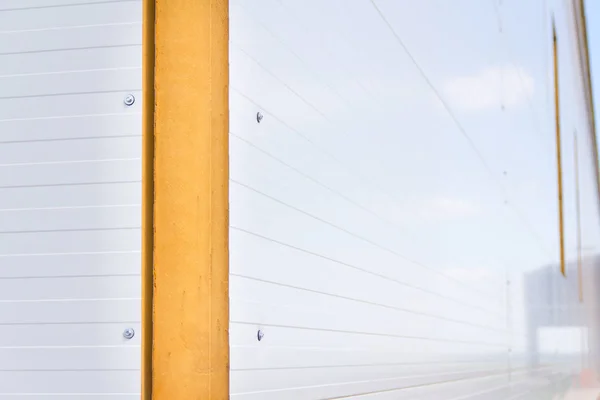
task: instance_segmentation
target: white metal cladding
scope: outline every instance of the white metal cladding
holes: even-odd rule
[[[568,387],[571,377],[597,361],[590,344],[599,327],[589,316],[594,314],[595,277],[600,243],[597,188],[594,180],[592,144],[586,118],[570,1],[447,2],[380,0],[230,0],[231,325],[231,398],[245,400],[358,398],[371,399],[486,399],[549,398]],[[556,22],[559,38],[566,245],[569,279],[560,278],[558,260],[557,191],[552,74],[552,14]],[[583,245],[577,243],[574,135],[578,136]],[[583,307],[577,301],[577,254],[583,246],[586,300]]]
[[[1,0],[0,5],[0,399],[139,399],[140,377],[140,308],[141,96],[141,1],[43,0]],[[137,332],[132,340],[124,339],[123,331],[131,327]],[[130,108],[123,103],[127,94],[136,96],[136,101]]]

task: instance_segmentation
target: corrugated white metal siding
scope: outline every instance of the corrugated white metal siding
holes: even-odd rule
[[[73,399],[133,399],[139,397],[140,377],[140,286],[141,116],[141,1],[23,0],[1,0],[0,5],[0,399],[31,399],[64,398]],[[138,334],[131,340],[125,340],[121,333],[131,326]],[[131,93],[138,99],[131,108],[124,105],[123,98]]]
[[[553,105],[551,12],[555,16],[561,44],[561,84],[564,88],[564,161],[567,258],[571,267],[577,259],[573,139],[574,129],[581,135],[587,216],[583,221],[591,254],[599,251],[597,212],[588,204],[596,204],[588,127],[585,120],[582,86],[572,86],[578,77],[571,8],[568,2],[521,1],[485,2],[452,2],[377,0],[230,0],[231,153],[231,398],[249,400],[358,398],[371,399],[486,399],[549,398],[569,384],[570,373],[582,369],[583,333],[589,328],[583,318],[567,318],[583,309],[577,303],[576,268],[570,268],[568,281],[559,277],[556,162]]]

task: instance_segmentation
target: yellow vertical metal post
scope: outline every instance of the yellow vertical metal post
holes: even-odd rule
[[[146,336],[152,343],[144,342],[145,366],[144,394],[153,400],[196,399],[216,400],[229,398],[228,293],[228,10],[228,0],[144,0],[146,4],[145,24],[153,26],[152,37],[143,36],[145,41],[152,40],[153,64],[145,63],[144,86],[147,94],[152,83],[152,95],[143,99],[154,103],[144,108],[145,118],[152,112],[152,129],[148,121],[144,128],[145,144],[152,138],[152,145],[144,148],[146,153],[152,153],[152,168],[144,168],[144,190],[145,212],[151,210],[152,226],[144,224],[144,234],[152,237],[151,245],[144,246],[145,285],[151,292],[150,316],[145,312],[144,328],[152,330]],[[147,306],[149,294],[146,290],[144,302]]]
[[[592,151],[594,156],[594,160],[600,160],[598,141],[598,137],[596,127],[595,108],[594,106],[591,73],[589,51],[589,44],[587,32],[587,26],[584,0],[579,0],[577,4],[579,12],[577,15],[576,22],[578,30],[578,36],[580,48],[579,54],[580,58],[580,65],[584,84],[589,126],[589,133],[592,143]],[[594,171],[596,179],[596,190],[600,196],[600,162],[594,162]]]
[[[563,199],[563,187],[561,146],[560,105],[559,79],[558,60],[558,48],[556,30],[554,23],[553,26],[553,55],[554,79],[555,120],[556,148],[557,166],[558,194],[559,227],[560,267],[561,274],[566,277],[565,255],[564,236],[564,222]]]

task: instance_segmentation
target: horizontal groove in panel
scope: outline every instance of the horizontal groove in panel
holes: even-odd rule
[[[353,298],[380,304],[386,304],[399,309],[410,310],[415,313],[437,316],[441,319],[445,318],[463,321],[467,323],[486,326],[493,329],[499,326],[505,327],[505,319],[479,311],[479,307],[473,307],[468,303],[457,302],[451,297],[447,297],[433,291],[425,290],[402,283],[400,274],[398,280],[369,271],[370,264],[365,262],[365,270],[353,264],[341,262],[283,245],[251,235],[233,228],[230,233],[231,249],[231,273],[260,281],[272,282],[273,285],[257,283],[253,286],[264,286],[267,294],[277,290],[283,296],[286,292],[285,286],[289,285],[339,296]],[[271,264],[261,262],[262,254],[269,254]],[[408,274],[418,275],[419,271],[407,271]],[[310,298],[310,293],[304,293],[301,297]],[[311,297],[325,298],[316,293]],[[427,279],[422,284],[427,289]],[[253,292],[248,291],[249,295],[256,296]],[[297,289],[287,288],[296,293]],[[269,265],[279,265],[270,269]],[[277,287],[276,282],[284,286]],[[240,293],[238,297],[244,296]]]
[[[264,371],[292,371],[314,370],[314,373],[319,373],[319,370],[358,369],[365,369],[376,368],[385,369],[401,367],[409,368],[411,371],[415,370],[432,370],[436,368],[444,370],[479,370],[485,367],[506,367],[505,359],[497,358],[496,360],[485,363],[480,360],[478,361],[446,363],[444,362],[388,362],[368,364],[361,364],[323,365],[291,367],[255,368],[234,368],[230,370],[233,372],[244,373],[248,373]],[[240,346],[232,346],[237,348]]]
[[[22,139],[12,140],[0,141],[0,144],[4,145],[13,144],[33,144],[43,142],[47,143],[58,142],[83,141],[87,140],[104,139],[116,139],[137,138],[141,138],[142,134],[123,134],[119,135],[114,135],[78,137],[62,137],[42,139]]]
[[[138,230],[141,228],[138,226],[125,226],[121,227],[116,227],[94,228],[71,228],[53,229],[55,228],[47,229],[19,230],[5,231],[0,231],[0,235],[8,235],[31,234],[47,234],[69,232],[105,232],[125,230]]]
[[[334,314],[339,312],[341,316],[350,308],[359,315],[363,313],[386,313],[391,319],[413,320],[420,321],[426,324],[434,324],[443,327],[449,327],[460,328],[478,331],[487,338],[500,337],[505,340],[509,329],[502,327],[497,327],[485,325],[468,317],[454,317],[450,314],[427,312],[410,307],[373,301],[371,297],[367,296],[363,299],[359,297],[355,297],[356,293],[345,295],[336,294],[334,289],[327,292],[283,284],[276,282],[258,279],[233,273],[229,276],[232,281],[232,287],[236,288],[236,292],[243,292],[252,293],[253,289],[265,290],[259,297],[255,294],[246,297],[256,304],[276,304],[283,307],[300,307],[306,310],[312,308],[322,313],[324,309]],[[235,301],[242,301],[243,297],[235,295]]]
[[[13,164],[25,164],[29,163],[36,164],[48,162],[68,162],[84,160],[123,159],[141,158],[141,137],[131,137],[79,138],[79,140],[59,141],[40,141],[36,142],[0,143],[0,167],[9,166]]]
[[[140,1],[131,1],[105,2],[97,0],[88,4],[79,4],[75,7],[45,7],[41,8],[35,7],[23,7],[8,9],[4,3],[0,9],[0,34],[7,31],[18,31],[59,28],[66,28],[80,26],[114,24],[137,22],[141,22],[142,13]]]
[[[50,97],[40,97],[12,99],[0,99],[0,123],[39,118],[59,119],[65,117],[88,116],[136,112],[140,110],[140,101],[136,101],[132,106],[128,107],[123,102],[124,97],[129,94],[133,94],[137,99],[141,99],[141,93],[135,81],[130,89],[111,93],[81,94],[66,95]]]
[[[122,346],[120,347],[62,348],[28,348],[6,349],[0,348],[0,370],[6,371],[47,370],[101,370],[122,369],[135,370],[139,369],[140,346]],[[115,330],[113,334],[122,336],[122,330]]]
[[[141,0],[3,0],[2,5],[0,5],[0,12],[15,10],[23,10],[46,9],[72,7],[88,6],[92,4],[114,3],[125,2],[141,2]]]
[[[78,184],[96,184],[141,181],[141,159],[111,160],[94,160],[76,163],[70,163],[30,165],[16,165],[0,166],[0,190],[4,188],[19,188],[35,186],[48,186]]]
[[[246,359],[235,357],[236,362],[231,365],[231,369],[299,368],[390,363],[419,364],[438,364],[506,363],[507,359],[508,349],[481,348],[474,346],[445,346],[425,341],[412,340],[415,346],[406,345],[409,341],[402,338],[384,336],[366,335],[360,336],[352,333],[329,331],[306,330],[275,326],[267,326],[260,324],[248,324],[232,322],[230,328],[230,346],[243,353],[247,352],[251,354],[262,351],[275,354],[279,350],[295,354],[288,360],[278,356],[274,359],[264,358],[252,358]],[[261,344],[256,343],[256,329],[261,329],[265,336]],[[320,357],[327,353],[343,357],[339,359],[333,357]],[[310,355],[302,353],[306,350],[313,353],[318,357],[313,359]],[[343,362],[344,357],[349,357],[353,362]]]
[[[328,324],[320,322],[313,322],[302,324],[302,322],[310,321],[308,316],[301,318],[298,314],[286,309],[282,307],[277,314],[271,310],[263,312],[272,312],[274,315],[267,318],[257,318],[251,313],[247,312],[241,320],[232,319],[231,323],[247,324],[253,326],[275,327],[300,330],[304,331],[308,330],[312,331],[340,333],[354,335],[358,338],[364,336],[387,337],[405,341],[409,347],[413,342],[420,343],[419,347],[436,348],[443,352],[443,347],[448,345],[453,346],[462,347],[506,349],[506,343],[489,341],[483,340],[471,339],[472,334],[463,340],[445,337],[438,337],[437,335],[417,336],[411,336],[399,333],[395,330],[388,330],[373,328],[369,326],[365,329],[359,329],[352,327],[350,323],[341,321],[337,322],[332,322]],[[332,317],[332,313],[323,315],[315,315],[316,318],[327,316]],[[286,311],[291,314],[288,319],[282,316]],[[260,308],[252,305],[247,308]],[[363,326],[355,322],[355,325]]]
[[[305,331],[328,332],[336,334],[346,334],[356,336],[357,340],[365,336],[394,338],[402,346],[410,347],[414,346],[422,351],[426,350],[428,351],[432,350],[444,352],[449,345],[453,347],[453,351],[464,351],[468,353],[474,351],[472,349],[476,348],[483,352],[487,349],[492,349],[486,351],[501,352],[507,352],[507,347],[505,343],[501,343],[476,341],[464,341],[448,339],[441,339],[424,336],[409,336],[388,332],[383,332],[365,329],[363,330],[357,330],[338,328],[331,328],[319,326],[311,326],[296,324],[279,324],[268,322],[236,320],[232,320],[230,323],[245,324],[252,326],[260,326],[266,329],[275,327],[276,328],[292,329],[296,330]]]
[[[132,136],[141,137],[141,115],[137,113],[121,113],[117,114],[81,116],[69,116],[61,118],[45,119],[29,119],[13,121],[0,121],[0,144],[4,145],[13,144],[41,143],[54,141],[58,142],[72,140],[76,142],[81,140],[100,139],[104,137],[117,139],[122,136]]]
[[[244,205],[237,208],[249,207],[248,202],[258,210],[267,208],[267,204],[257,205],[261,203],[269,203],[273,205],[271,214],[263,212],[263,219],[281,220],[293,218],[298,222],[303,219],[312,221],[303,221],[305,225],[320,225],[321,229],[335,239],[337,246],[346,246],[346,251],[356,247],[362,249],[363,259],[368,252],[374,258],[379,260],[378,266],[389,271],[385,273],[364,268],[360,268],[348,262],[342,262],[332,256],[327,256],[322,252],[307,250],[301,246],[290,244],[294,242],[298,242],[298,238],[287,238],[290,234],[286,232],[278,232],[274,224],[268,224],[272,231],[269,235],[258,233],[264,231],[263,227],[241,228],[236,224],[237,220],[232,223],[232,229],[252,235],[282,246],[287,247],[348,266],[352,266],[365,272],[392,281],[397,284],[433,294],[496,316],[504,316],[505,308],[501,306],[502,292],[496,293],[495,297],[488,296],[488,300],[495,300],[493,306],[483,307],[478,299],[467,295],[465,299],[459,299],[442,294],[444,288],[456,282],[444,274],[432,273],[432,269],[406,259],[400,254],[391,249],[307,212],[237,181],[231,180],[234,185],[233,192],[244,199]],[[408,273],[400,274],[397,268],[392,268],[398,265],[404,265],[417,273]],[[455,295],[462,295],[464,291],[460,284],[453,287]],[[409,281],[415,276],[423,275],[420,283],[415,284]],[[285,242],[277,239],[284,235],[290,242]],[[430,290],[431,286],[438,288],[438,291]],[[235,215],[242,213],[236,210]],[[332,249],[324,250],[331,253]],[[398,278],[392,277],[399,274]],[[366,265],[370,264],[365,260]]]
[[[457,400],[465,399],[474,394],[489,393],[509,387],[508,373],[505,369],[494,370],[469,373],[458,372],[440,376],[436,379],[429,380],[425,377],[415,377],[407,376],[385,379],[373,379],[369,380],[361,379],[351,382],[304,386],[305,387],[288,387],[284,389],[265,390],[252,392],[239,392],[232,394],[232,398],[247,399],[265,399],[270,400],[280,398],[292,399],[311,398],[321,398],[340,399],[379,393],[395,392],[394,399],[439,398]],[[528,371],[518,371],[512,376],[517,376]],[[513,384],[513,388],[526,385],[522,383]],[[496,400],[507,400],[501,397]],[[491,398],[481,397],[487,400]]]
[[[494,391],[500,389],[506,388],[510,386],[521,388],[526,385],[521,382],[513,384],[513,377],[529,373],[525,370],[512,373],[510,382],[507,373],[501,373],[493,375],[473,378],[460,379],[450,380],[433,384],[417,385],[410,387],[400,387],[384,388],[364,393],[356,393],[360,397],[377,394],[386,393],[394,393],[394,399],[433,398],[439,398],[440,395],[450,400],[466,400],[469,396],[489,393],[490,390]],[[493,400],[507,400],[504,396]],[[481,399],[491,400],[488,396]],[[339,397],[340,399],[346,397]]]
[[[494,331],[476,325],[400,311],[380,308],[369,305],[350,303],[329,298],[317,299],[303,305],[292,305],[283,303],[289,298],[276,296],[274,299],[282,298],[282,303],[270,302],[256,302],[240,300],[234,297],[231,302],[231,317],[233,321],[259,325],[292,326],[304,329],[325,329],[348,332],[360,332],[376,335],[387,335],[408,338],[421,338],[434,341],[494,345],[505,345],[508,332]],[[432,331],[430,326],[436,326],[438,330]]]
[[[428,359],[432,364],[437,360],[462,360],[470,358],[474,359],[473,363],[477,364],[494,359],[499,363],[506,362],[506,353],[486,353],[482,348],[459,346],[455,351],[441,350],[433,347],[429,349],[425,348],[426,343],[396,338],[393,342],[389,340],[383,340],[388,344],[387,349],[376,343],[371,343],[346,349],[333,346],[329,348],[314,348],[283,346],[278,347],[267,344],[263,346],[240,346],[232,345],[231,370],[302,369],[313,369],[323,367],[333,368],[337,366],[366,365],[417,364],[426,364]],[[254,326],[263,331],[266,339],[278,333],[269,326]],[[335,332],[341,340],[348,340],[348,336]],[[420,344],[419,351],[410,349],[415,343]],[[363,340],[364,336],[353,335],[355,340]]]
[[[231,366],[232,370],[291,369],[302,369],[371,364],[392,364],[403,363],[424,364],[426,360],[452,359],[452,352],[447,351],[436,354],[434,350],[417,352],[411,350],[410,346],[415,342],[402,339],[396,339],[394,344],[389,340],[384,341],[389,344],[387,349],[375,344],[365,345],[358,349],[342,349],[333,347],[318,349],[286,347],[270,347],[266,345],[261,348],[254,346],[232,346]],[[453,352],[455,360],[465,359],[469,357],[475,358],[474,354],[479,350],[477,356],[483,360],[495,358],[499,363],[506,360],[506,354],[491,353],[487,354],[478,349],[473,348],[470,353],[464,349]],[[265,339],[273,335],[273,327],[264,327]],[[342,339],[348,339],[339,334]],[[477,359],[474,363],[481,363]],[[255,326],[259,329],[263,326]],[[358,336],[354,335],[355,341]]]
[[[49,400],[49,395],[51,399],[55,399],[58,395],[70,400],[100,400],[104,399],[117,400],[124,400],[139,399],[141,395],[141,392],[128,394],[122,393],[99,393],[95,392],[89,393],[74,393],[54,392],[50,394],[37,394],[26,392],[20,392],[16,394],[6,393],[0,393],[0,397],[4,399],[16,399],[20,400],[24,398],[28,400]]]
[[[141,236],[140,229],[129,229],[125,230],[97,231],[63,232],[39,233],[24,233],[17,235],[2,235],[0,242],[0,256],[53,253],[96,253],[120,251],[139,251],[141,247]]]
[[[67,183],[60,185],[37,185],[21,187],[0,188],[0,209],[59,207],[105,206],[124,204],[139,204],[141,189],[141,180],[134,182],[123,182],[93,183],[78,185],[71,185]]]
[[[85,160],[124,159],[141,158],[142,152],[142,140],[140,136],[130,137],[78,138],[78,140],[66,140],[5,143],[0,142],[0,167],[9,166],[13,164],[23,165],[28,163],[37,164],[48,162],[65,162]]]
[[[336,383],[298,387],[289,387],[282,389],[269,390],[241,393],[235,393],[237,396],[231,398],[273,400],[279,398],[342,398],[346,396],[358,395],[375,391],[409,389],[413,387],[435,385],[442,383],[449,380],[467,380],[476,379],[490,376],[487,374],[492,373],[495,379],[504,381],[508,378],[500,376],[507,372],[502,371],[484,371],[471,373],[467,372],[459,372],[429,376],[400,376],[389,378],[369,379],[371,380],[361,379],[351,382]],[[445,396],[450,393],[444,393]]]
[[[137,334],[130,340],[125,339],[121,334],[125,328],[123,323],[99,323],[97,324],[86,324],[80,325],[76,324],[44,325],[39,325],[34,328],[29,325],[0,325],[0,347],[15,346],[27,347],[54,346],[106,346],[129,345],[140,345],[140,340],[141,325],[137,323],[128,324],[127,327],[133,328]]]
[[[0,393],[0,398],[7,399],[14,399],[43,400],[55,399],[57,396],[61,396],[66,399],[73,400],[96,400],[100,399],[121,400],[139,399],[141,395],[139,392],[130,394],[124,393],[99,393],[95,392],[87,393],[73,393],[55,392],[48,394],[38,394],[26,392],[20,392],[16,394],[12,393]]]
[[[0,302],[8,303],[23,300],[30,300],[41,301],[55,299],[64,299],[75,301],[79,299],[88,299],[140,298],[141,294],[140,275],[131,276],[80,277],[55,278],[51,280],[45,279],[24,279],[0,280]]]
[[[399,281],[358,268],[352,264],[339,261],[281,243],[275,243],[282,246],[268,246],[270,240],[266,240],[255,247],[243,245],[251,242],[237,241],[239,230],[232,227],[232,243],[238,243],[239,250],[233,246],[231,268],[235,275],[240,275],[237,265],[254,265],[256,264],[236,261],[246,252],[251,258],[258,251],[268,251],[279,264],[289,266],[274,270],[265,279],[264,272],[259,269],[243,272],[249,275],[255,275],[257,281],[269,279],[276,279],[285,285],[290,283],[289,278],[300,275],[303,282],[310,288],[316,291],[326,292],[331,289],[322,286],[330,278],[339,280],[339,276],[343,276],[344,281],[336,284],[346,288],[341,291],[331,293],[347,297],[356,297],[356,293],[360,293],[363,299],[367,299],[374,303],[386,304],[407,309],[406,304],[410,304],[413,311],[425,314],[442,316],[449,312],[454,311],[450,315],[461,315],[452,319],[463,320],[468,317],[473,324],[483,325],[492,328],[505,327],[505,318],[479,311],[479,307],[472,306],[440,295],[434,292],[406,285]],[[314,276],[322,276],[323,280],[306,281],[301,271],[314,267],[321,266]],[[272,285],[269,289],[285,292],[285,287],[281,285]],[[256,293],[242,290],[238,297],[243,297],[245,292],[250,296],[255,297]],[[377,287],[378,291],[372,292],[367,290],[372,287]],[[303,297],[311,296],[307,293],[303,293]],[[285,257],[280,260],[282,253]],[[284,274],[285,270],[289,275]],[[261,285],[257,283],[252,285]]]
[[[372,286],[366,277],[364,290],[358,285],[345,285],[339,281],[345,279],[323,280],[329,282],[330,289],[326,289],[322,292],[307,290],[300,288],[281,285],[268,281],[256,280],[232,273],[231,277],[232,299],[240,308],[235,308],[236,315],[245,318],[251,315],[260,319],[256,322],[264,322],[269,316],[268,310],[273,311],[280,309],[284,318],[286,309],[291,313],[297,312],[299,317],[304,314],[310,320],[310,314],[314,312],[316,321],[332,321],[323,314],[344,316],[350,310],[357,315],[364,315],[366,319],[385,316],[390,319],[390,323],[394,321],[402,321],[402,325],[407,332],[416,332],[422,326],[437,325],[441,330],[456,331],[495,339],[505,342],[507,338],[507,328],[497,320],[497,324],[486,325],[486,319],[471,315],[463,315],[460,309],[447,308],[439,306],[430,309],[405,305],[433,301],[426,297],[422,299],[410,292],[406,292],[406,297],[401,289],[390,288],[378,281],[374,281]],[[369,291],[379,287],[380,293],[376,296],[369,296]],[[411,321],[413,326],[407,326],[406,321]]]
[[[46,400],[50,399],[66,398],[70,400],[81,400],[102,399],[119,400],[124,399],[131,400],[140,387],[140,371],[106,371],[0,371],[0,398],[11,398],[11,392],[17,399]],[[125,394],[116,394],[120,392]]]
[[[141,206],[137,205],[129,206],[120,206],[116,205],[109,207],[49,209],[31,210],[14,210],[4,211],[0,208],[0,233],[9,232],[48,231],[76,230],[101,229],[141,228]]]
[[[391,269],[391,265],[402,266],[408,271],[417,270],[422,274],[430,274],[427,285],[421,283],[421,290],[426,291],[425,286],[433,286],[442,288],[451,285],[457,288],[457,293],[461,294],[469,287],[435,268],[427,266],[406,258],[395,250],[365,237],[361,234],[348,230],[329,221],[261,191],[246,184],[232,179],[230,183],[231,196],[238,200],[232,203],[232,217],[231,226],[247,232],[255,233],[259,236],[271,238],[274,242],[293,243],[307,242],[314,248],[318,247],[324,249],[310,252],[322,255],[330,254],[344,245],[346,250],[341,256],[348,257],[351,250],[360,254],[366,264],[372,263],[369,258],[375,258],[386,261],[386,266]],[[473,297],[472,307],[495,315],[504,315],[505,309],[505,303],[501,302],[505,293],[505,288],[491,295]],[[308,237],[297,235],[298,230],[288,231],[284,228],[292,221],[303,229],[311,229],[315,232],[323,232],[323,235],[328,235],[331,239],[319,241],[315,236]],[[492,305],[483,309],[479,304],[485,300],[492,301]],[[276,223],[265,224],[264,220],[281,221],[286,220],[286,224]],[[406,280],[413,275],[407,273],[400,275]],[[306,248],[300,245],[292,245],[297,248]],[[246,215],[252,209],[251,217]],[[394,268],[395,273],[399,274],[398,269]],[[464,302],[464,300],[452,299],[456,301]],[[264,221],[258,224],[259,218]],[[336,247],[328,246],[335,243]],[[336,259],[333,255],[328,257]]]
[[[249,276],[246,276],[238,274],[231,275],[238,277],[274,285],[283,288],[307,292],[312,292],[319,295],[329,295],[337,297],[343,297],[350,298],[347,296],[342,296],[316,290],[299,287],[294,287],[290,285],[277,282],[268,281]],[[438,307],[430,310],[426,309],[417,311],[417,313],[425,315],[436,315],[441,318],[440,314],[436,314],[436,310],[439,311]],[[339,262],[339,261],[329,259],[332,263],[345,265],[354,268],[352,265]],[[385,280],[388,280],[392,283],[399,283],[387,277],[374,275]],[[305,252],[314,256],[327,259],[327,257],[323,257],[309,252]],[[498,318],[494,317],[491,321],[500,322]],[[425,291],[423,293],[438,295],[436,293]],[[371,303],[382,305],[382,303],[371,301]],[[305,253],[302,249],[296,248],[294,249]],[[416,294],[424,295],[421,293],[415,292]],[[488,327],[492,329],[497,329],[490,326]],[[449,301],[454,299],[445,299]],[[410,290],[411,286],[407,286]],[[415,290],[419,288],[411,288]],[[411,297],[415,297],[414,293]],[[453,318],[445,318],[450,320]],[[396,308],[402,308],[397,306],[396,306]],[[285,247],[289,247],[286,244]],[[363,302],[367,302],[364,299]]]
[[[136,45],[109,47],[94,47],[82,49],[32,53],[17,53],[5,55],[0,55],[0,77],[27,74],[46,74],[72,72],[84,70],[94,70],[112,68],[141,68],[141,45]]]
[[[493,298],[487,293],[483,294],[478,290],[448,275],[436,268],[416,262],[406,257],[397,250],[398,245],[404,242],[396,238],[402,233],[395,227],[391,228],[387,223],[392,221],[383,219],[339,193],[331,190],[314,179],[295,170],[284,166],[257,148],[233,135],[230,145],[232,181],[263,195],[266,201],[278,202],[292,210],[302,213],[376,247],[375,252],[383,251],[391,254],[412,266],[414,270],[419,270],[423,278],[417,281],[422,286],[430,285],[432,281],[444,280],[444,284],[439,286],[439,291],[452,290],[455,296],[477,303],[491,303],[490,307],[501,309],[506,305],[504,299]],[[405,280],[409,280],[412,274],[401,274]],[[311,199],[304,198],[303,193],[312,193]],[[318,202],[312,199],[317,197]],[[502,285],[501,290],[506,290]]]
[[[64,30],[31,31],[8,33],[0,33],[0,55],[24,53],[36,53],[48,51],[59,51],[65,49],[83,49],[92,47],[123,46],[141,44],[141,22],[107,27],[100,26],[80,27]]]
[[[59,325],[84,323],[88,324],[125,323],[140,322],[140,299],[107,299],[90,301],[78,300],[59,302],[32,302],[0,303],[0,325],[27,325],[36,330],[38,325],[54,324]],[[116,333],[121,335],[122,331]]]
[[[315,370],[302,369],[258,370],[232,371],[232,382],[235,382],[235,392],[252,392],[265,390],[284,389],[288,387],[294,387],[328,385],[358,381],[371,380],[395,379],[404,376],[407,380],[414,379],[425,379],[433,382],[445,379],[456,374],[481,374],[487,371],[497,371],[507,368],[505,363],[492,364],[438,365],[434,364],[424,365],[413,364],[399,365],[343,367],[339,368],[332,367]]]
[[[58,96],[62,94],[109,92],[136,89],[141,88],[141,67],[135,68],[72,72],[49,75],[35,75],[0,77],[0,84],[2,88],[0,99],[20,98],[42,96]]]
[[[38,256],[0,257],[0,280],[23,279],[50,279],[66,277],[105,276],[136,275],[141,273],[140,263],[141,259],[140,252],[126,253],[73,254],[69,255],[62,254]]]

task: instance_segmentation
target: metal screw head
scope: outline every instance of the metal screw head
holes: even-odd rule
[[[135,102],[135,97],[133,95],[129,94],[124,99],[124,104],[127,106],[132,106]]]
[[[134,337],[135,333],[134,329],[130,328],[128,328],[123,331],[123,337],[126,339],[131,339]]]
[[[257,335],[258,342],[259,341],[261,341],[264,337],[264,333],[260,330],[258,330]]]
[[[259,112],[258,111],[256,118],[258,123],[260,123],[261,122],[263,118],[263,114]]]

